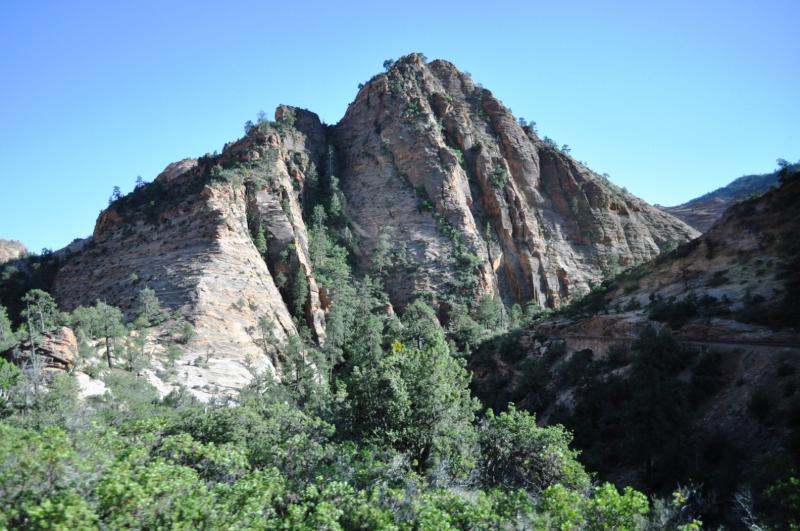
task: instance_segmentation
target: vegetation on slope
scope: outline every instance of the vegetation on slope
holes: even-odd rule
[[[551,529],[639,529],[669,526],[697,527],[683,501],[673,504],[649,499],[637,490],[598,483],[580,463],[569,432],[561,426],[540,427],[533,414],[510,407],[496,416],[471,395],[464,358],[474,346],[511,325],[517,326],[534,316],[537,310],[514,308],[509,315],[490,298],[471,306],[454,299],[448,329],[442,328],[433,309],[421,298],[407,306],[400,318],[389,309],[382,282],[384,268],[377,263],[371,276],[356,277],[351,270],[342,228],[331,220],[330,204],[308,205],[314,216],[310,247],[316,273],[331,289],[334,302],[327,317],[327,341],[316,347],[301,319],[296,322],[301,334],[280,347],[281,375],[260,374],[239,394],[221,396],[201,404],[183,387],[163,397],[142,376],[152,354],[144,345],[152,326],[167,327],[166,357],[192,331],[162,310],[151,289],[141,291],[134,320],[124,324],[122,312],[102,302],[64,314],[46,292],[35,288],[13,302],[20,307],[15,327],[1,310],[0,329],[6,347],[23,338],[34,344],[61,325],[71,325],[79,339],[81,357],[73,374],[47,372],[37,360],[19,366],[0,360],[0,527],[33,529],[164,528],[295,529],[488,529],[513,527]],[[75,377],[81,370],[103,380],[108,390],[104,395],[80,399]],[[264,333],[265,344],[275,340]]]

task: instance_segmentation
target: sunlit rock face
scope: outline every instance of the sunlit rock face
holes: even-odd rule
[[[367,262],[383,231],[391,231],[391,239],[413,266],[398,272],[388,286],[393,299],[401,305],[419,292],[436,292],[460,287],[464,271],[477,277],[477,293],[500,295],[506,303],[535,301],[541,305],[557,306],[600,280],[607,269],[640,263],[655,257],[663,248],[695,237],[698,233],[684,223],[621,190],[553,146],[547,145],[529,127],[520,125],[499,100],[445,60],[425,63],[418,53],[400,59],[387,73],[375,77],[364,86],[333,132],[353,229],[364,243],[363,261]]]
[[[244,137],[225,146],[221,154],[172,162],[154,181],[117,200],[100,214],[92,236],[58,255],[62,263],[52,290],[65,311],[100,300],[121,307],[130,318],[135,312],[137,295],[142,288],[152,288],[172,317],[149,337],[160,356],[179,323],[190,322],[196,333],[183,345],[177,381],[202,396],[242,387],[257,373],[280,371],[280,355],[300,322],[310,330],[311,339],[323,345],[331,290],[316,277],[309,249],[309,228],[313,222],[307,200],[322,178],[339,184],[343,216],[357,273],[368,273],[381,242],[388,245],[392,264],[381,273],[392,305],[401,309],[411,298],[424,293],[436,304],[455,294],[470,302],[488,294],[509,304],[533,301],[543,306],[558,306],[584,292],[612,269],[651,260],[663,248],[694,237],[697,233],[679,220],[622,191],[518,123],[511,114],[489,91],[479,87],[447,61],[425,62],[416,53],[400,59],[388,72],[374,77],[360,91],[337,126],[325,126],[313,112],[280,105],[273,120],[253,125]],[[298,285],[307,291],[304,306],[296,306]],[[266,245],[256,244],[261,233]]]

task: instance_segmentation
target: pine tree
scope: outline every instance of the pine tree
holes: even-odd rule
[[[305,316],[305,307],[307,302],[309,290],[309,286],[304,269],[301,267],[297,269],[293,290],[293,298],[295,314],[296,317],[301,318]]]
[[[138,311],[134,324],[136,328],[145,328],[159,324],[168,318],[168,313],[161,307],[160,302],[154,290],[149,288],[144,288],[139,293],[137,297]]]
[[[12,325],[5,307],[0,304],[0,350],[3,350],[12,346],[15,342],[15,336],[12,329]]]
[[[476,321],[489,331],[499,331],[502,325],[503,314],[501,306],[495,298],[489,295],[484,295],[479,301],[475,313],[475,317]]]
[[[391,238],[392,236],[391,231],[387,229],[382,229],[379,234],[377,243],[372,255],[370,267],[373,275],[377,275],[379,277],[383,277],[392,264],[391,261],[391,252],[393,247]]]
[[[125,326],[122,323],[122,313],[120,309],[100,301],[96,302],[95,307],[98,334],[105,340],[106,348],[106,360],[109,369],[113,367],[111,359],[111,345],[112,341],[126,334]]]
[[[40,289],[33,289],[26,293],[22,300],[25,306],[21,314],[28,323],[31,335],[36,334],[40,334],[52,330],[58,324],[59,314],[56,302],[50,294]]]
[[[257,250],[262,257],[266,258],[267,254],[267,243],[263,227],[259,224],[258,228],[256,229],[255,234],[253,240],[255,246]]]

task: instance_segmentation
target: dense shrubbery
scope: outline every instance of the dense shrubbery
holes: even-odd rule
[[[317,207],[309,245],[316,273],[335,301],[328,316],[327,340],[321,349],[303,339],[309,337],[298,318],[301,335],[283,346],[283,373],[278,380],[262,375],[236,396],[200,404],[182,388],[162,398],[138,373],[143,364],[145,331],[156,324],[175,329],[178,339],[191,333],[161,308],[151,289],[141,291],[134,319],[126,325],[120,311],[101,302],[66,315],[58,311],[48,293],[33,290],[24,299],[23,326],[14,334],[36,338],[61,323],[72,324],[80,338],[82,355],[104,355],[106,368],[100,374],[109,390],[104,396],[79,401],[74,377],[65,374],[46,381],[39,372],[2,363],[0,369],[0,527],[93,529],[97,528],[364,529],[448,529],[543,528],[639,529],[648,525],[649,503],[643,495],[629,489],[621,493],[611,485],[594,486],[570,445],[572,435],[561,426],[539,427],[532,415],[512,408],[498,415],[484,411],[469,391],[470,375],[456,349],[456,340],[466,349],[508,326],[517,326],[537,313],[534,308],[513,310],[513,325],[497,302],[486,298],[464,312],[470,323],[453,321],[459,307],[453,303],[449,328],[443,330],[432,308],[420,300],[409,305],[400,318],[387,311],[381,277],[356,279],[350,269],[340,231],[324,223],[330,212]],[[261,340],[266,348],[275,339],[265,332]],[[7,319],[1,319],[2,330],[11,329]]]
[[[514,526],[560,529],[568,521],[595,529],[644,527],[650,506],[644,496],[628,489],[622,494],[610,485],[594,487],[570,446],[571,435],[561,427],[540,428],[531,415],[513,410],[475,421],[476,402],[468,393],[468,372],[448,351],[442,329],[430,319],[432,310],[419,302],[407,310],[388,350],[381,347],[384,338],[355,345],[359,337],[348,336],[344,362],[334,382],[340,392],[310,388],[328,386],[313,373],[300,387],[290,376],[279,382],[261,376],[236,397],[202,405],[181,390],[159,399],[156,390],[133,373],[114,368],[105,374],[110,393],[80,403],[74,379],[66,374],[54,378],[46,388],[32,389],[28,373],[6,363],[0,364],[0,396],[12,398],[0,408],[0,527],[92,529],[100,528],[357,529],[387,528],[446,529],[484,529]]]

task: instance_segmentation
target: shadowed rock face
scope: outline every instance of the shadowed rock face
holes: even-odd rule
[[[416,265],[411,272],[397,271],[388,285],[393,301],[401,305],[418,292],[436,292],[464,287],[458,277],[465,272],[477,278],[473,293],[499,295],[506,303],[535,301],[542,305],[557,306],[601,279],[604,269],[644,262],[656,256],[664,246],[693,238],[699,233],[685,224],[621,190],[565,154],[543,143],[531,129],[519,125],[512,115],[496,98],[446,61],[425,62],[414,53],[401,59],[386,73],[375,77],[362,89],[333,133],[353,230],[362,240],[365,267],[384,230],[390,231],[393,243]]]

